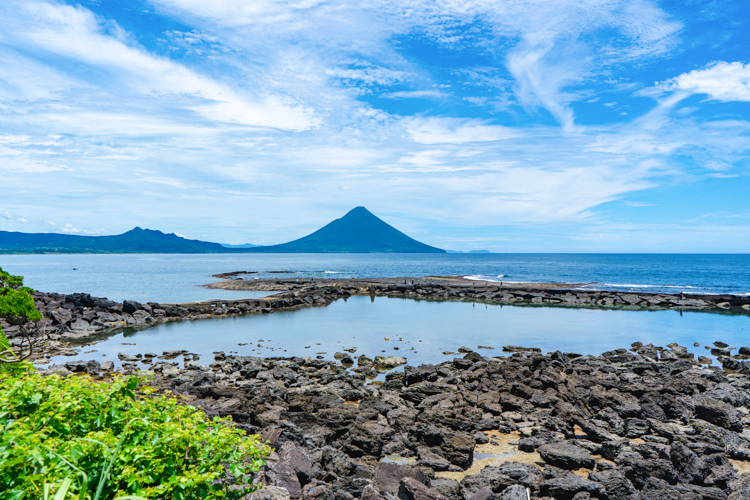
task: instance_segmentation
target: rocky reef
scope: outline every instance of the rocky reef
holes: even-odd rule
[[[218,351],[208,367],[187,358],[182,370],[169,361],[185,351],[164,352],[149,367],[154,376],[150,383],[183,396],[210,415],[231,416],[238,427],[259,434],[273,446],[274,452],[255,480],[266,486],[255,495],[256,500],[395,500],[521,500],[525,499],[600,500],[736,500],[750,498],[750,440],[744,431],[750,424],[750,363],[740,360],[738,373],[699,366],[681,346],[666,348],[635,343],[631,349],[620,349],[592,357],[559,352],[545,354],[522,348],[508,357],[489,358],[465,348],[465,355],[438,365],[407,366],[388,372],[383,383],[370,381],[375,372],[370,359],[362,356],[356,368],[310,358],[264,358],[228,356]],[[70,371],[98,373],[112,368],[90,360],[53,367],[51,371],[65,375]],[[136,365],[125,363],[124,371],[136,370]]]
[[[518,284],[476,281],[453,277],[342,279],[305,279],[255,280],[229,279],[207,285],[210,289],[282,291],[305,295],[312,292],[332,300],[349,295],[402,296],[414,298],[442,300],[477,300],[505,304],[619,308],[657,310],[667,309],[702,310],[731,310],[737,313],[750,313],[750,296],[737,295],[672,294],[601,290],[586,288],[590,285],[535,283]],[[216,275],[222,278],[230,278],[246,274],[241,271]]]
[[[208,285],[213,288],[237,290],[268,291],[270,296],[260,299],[233,299],[174,304],[149,302],[144,304],[129,300],[120,303],[82,293],[73,294],[33,293],[36,306],[43,314],[43,319],[35,325],[28,325],[27,329],[35,343],[35,358],[49,357],[61,354],[76,355],[75,345],[91,341],[124,328],[145,329],[162,323],[254,314],[263,314],[327,305],[334,301],[354,295],[404,297],[420,300],[466,300],[497,304],[513,304],[519,306],[588,307],[635,310],[676,310],[718,312],[724,314],[750,314],[750,295],[679,295],[599,291],[552,284],[489,285],[458,278],[432,278],[400,278],[321,280],[317,279],[285,280],[250,280],[232,279]],[[0,323],[13,344],[20,345],[24,340],[21,327]],[[725,357],[723,363],[729,362],[730,351],[718,351],[713,355]],[[239,271],[216,276],[228,277],[245,274]]]

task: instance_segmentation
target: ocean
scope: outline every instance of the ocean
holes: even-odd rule
[[[117,301],[134,300],[141,302],[183,302],[229,298],[253,298],[257,293],[205,289],[200,286],[219,280],[211,275],[233,271],[255,271],[259,274],[245,275],[245,279],[314,277],[323,278],[376,277],[467,276],[480,280],[516,282],[586,283],[589,288],[673,293],[750,294],[750,255],[588,254],[220,254],[150,254],[80,255],[0,255],[0,267],[13,274],[25,276],[25,284],[40,291],[66,293],[83,292]]]
[[[83,350],[75,359],[116,360],[117,353],[132,354],[182,349],[198,354],[204,362],[212,362],[214,350],[259,356],[320,356],[329,360],[345,347],[358,347],[357,355],[403,355],[411,364],[436,363],[450,358],[463,345],[487,355],[500,355],[502,346],[511,344],[590,354],[626,347],[636,341],[664,346],[673,341],[687,347],[697,356],[710,354],[704,347],[720,339],[734,347],[750,345],[750,316],[707,312],[633,311],[531,306],[506,306],[458,301],[440,302],[393,298],[350,297],[325,307],[270,314],[166,324],[140,331],[125,330]],[[750,255],[455,254],[296,254],[292,255],[238,254],[228,255],[0,255],[0,267],[13,274],[25,276],[27,286],[46,292],[74,293],[83,292],[117,301],[129,299],[141,302],[173,302],[266,296],[266,292],[214,290],[200,286],[217,280],[212,274],[235,271],[257,271],[245,279],[284,277],[345,277],[465,276],[481,280],[517,282],[588,283],[591,288],[679,293],[750,293]],[[59,357],[51,361],[61,363],[72,358]],[[479,345],[495,349],[480,350]]]

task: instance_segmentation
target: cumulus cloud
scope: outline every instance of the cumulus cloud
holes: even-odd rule
[[[723,102],[740,101],[750,101],[750,64],[744,64],[740,62],[727,62],[719,61],[708,65],[705,69],[690,71],[656,85],[656,89],[662,91],[682,92],[693,94],[706,94],[711,99]]]

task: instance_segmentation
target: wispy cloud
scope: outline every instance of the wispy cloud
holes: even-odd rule
[[[503,140],[518,136],[519,132],[503,126],[489,124],[479,120],[472,120],[448,118],[427,118],[416,117],[403,120],[404,124],[412,139],[416,142],[422,144],[438,144],[442,143],[461,144],[472,142],[487,142]]]
[[[425,99],[437,99],[439,100],[448,98],[450,94],[436,90],[416,90],[414,91],[398,91],[381,94],[379,97],[393,99],[408,99],[412,98]]]
[[[76,232],[123,231],[137,224],[228,241],[243,226],[242,242],[269,243],[300,234],[358,204],[380,213],[403,213],[404,229],[444,239],[474,227],[480,238],[494,238],[510,227],[518,228],[511,241],[533,241],[547,224],[614,242],[616,233],[601,225],[609,218],[638,217],[635,206],[662,205],[657,187],[700,184],[744,186],[750,178],[750,114],[740,105],[715,111],[724,102],[748,101],[748,66],[741,63],[746,55],[729,41],[702,61],[682,49],[696,42],[687,13],[698,15],[692,5],[679,10],[648,0],[478,0],[345,2],[338,0],[245,1],[151,0],[147,14],[135,0],[123,0],[123,9],[106,9],[103,4],[8,0],[0,5],[0,171],[8,212],[18,212],[16,219],[0,218],[0,224],[48,230]],[[717,211],[704,198],[689,216]],[[645,226],[623,232],[632,235],[659,231]],[[569,234],[555,233],[558,241],[570,242]]]

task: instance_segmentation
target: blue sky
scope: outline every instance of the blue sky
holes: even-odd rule
[[[414,237],[432,245],[455,250],[487,249],[499,252],[749,252],[750,237],[750,3],[733,1],[557,0],[326,1],[322,0],[141,0],[61,2],[3,0],[0,11],[0,230],[116,235],[137,225],[200,239],[230,243],[272,244],[301,237],[359,204]]]

